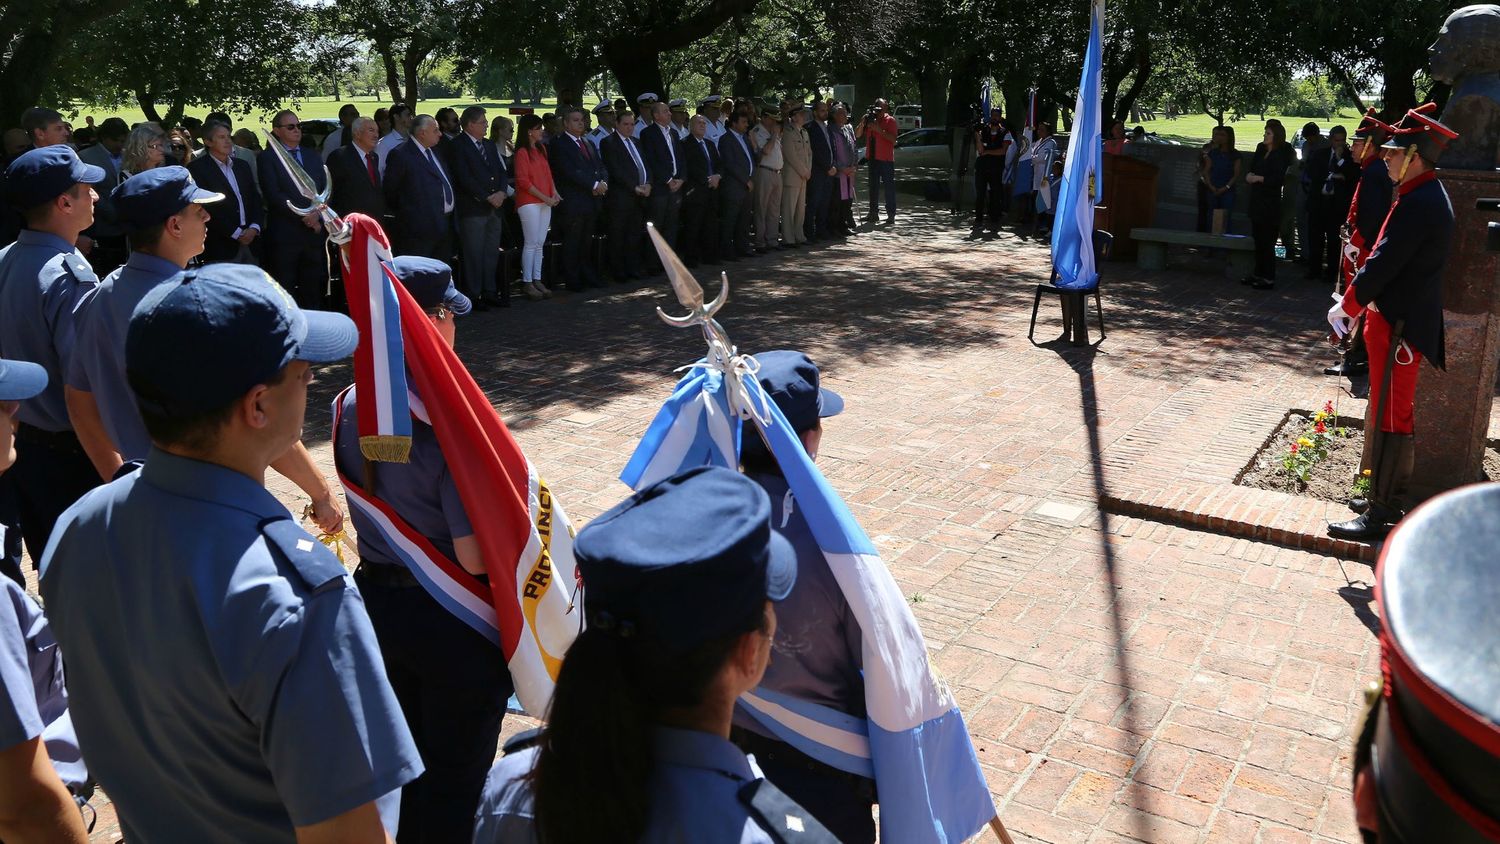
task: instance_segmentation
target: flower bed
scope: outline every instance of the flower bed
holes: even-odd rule
[[[1346,502],[1356,491],[1356,479],[1364,442],[1361,418],[1340,417],[1330,401],[1319,412],[1293,410],[1241,474],[1236,483],[1247,486],[1309,496],[1333,502]]]

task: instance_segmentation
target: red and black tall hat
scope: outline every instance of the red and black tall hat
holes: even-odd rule
[[[1436,497],[1408,515],[1385,545],[1376,572],[1383,688],[1369,744],[1357,754],[1370,764],[1374,777],[1382,842],[1465,844],[1500,841],[1500,611],[1500,567],[1495,566],[1494,549],[1500,542],[1500,484],[1475,484]]]
[[[1434,103],[1427,103],[1408,111],[1389,138],[1383,145],[1384,148],[1405,150],[1414,146],[1418,154],[1430,164],[1436,165],[1449,144],[1458,137],[1458,133],[1432,116],[1437,107]]]
[[[1375,146],[1381,146],[1396,129],[1390,125],[1379,119],[1375,108],[1369,108],[1354,131],[1353,140],[1367,140]]]

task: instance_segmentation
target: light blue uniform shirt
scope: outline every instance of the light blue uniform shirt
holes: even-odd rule
[[[128,324],[137,304],[155,287],[183,270],[175,264],[156,256],[134,250],[123,266],[111,273],[98,285],[86,293],[75,311],[76,339],[67,372],[66,386],[93,394],[106,430],[124,461],[144,459],[152,446],[126,375],[124,353]]]
[[[99,282],[95,272],[73,245],[50,233],[22,229],[15,243],[0,251],[0,358],[34,362],[46,368],[49,381],[45,391],[21,404],[17,417],[23,423],[47,431],[56,432],[72,430],[63,393],[66,369],[75,338],[74,311],[81,298]]]
[[[293,827],[322,822],[378,799],[387,830],[395,831],[400,789],[424,770],[385,673],[374,633],[358,592],[333,554],[294,523],[288,511],[259,482],[227,468],[152,450],[143,468],[85,495],[60,517],[43,558],[41,588],[57,639],[67,655],[73,719],[93,773],[117,806],[126,841],[258,842],[294,840]]]
[[[0,578],[0,693],[0,751],[40,737],[62,781],[69,786],[80,786],[88,780],[88,772],[81,758],[69,713],[62,658],[41,608],[11,578]]]
[[[738,795],[741,788],[761,776],[747,756],[726,739],[705,732],[658,727],[654,731],[655,769],[647,792],[653,796],[647,827],[638,844],[772,844],[775,840],[753,820]],[[533,844],[537,843],[532,796],[526,777],[535,764],[537,747],[505,756],[495,764],[485,781],[476,818],[474,844]],[[586,811],[587,795],[580,795],[580,810]]]

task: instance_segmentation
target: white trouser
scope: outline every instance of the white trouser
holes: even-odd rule
[[[542,274],[543,248],[549,228],[552,208],[544,203],[538,202],[520,206],[517,210],[522,224],[524,241],[521,265],[521,278],[524,283],[541,280]]]

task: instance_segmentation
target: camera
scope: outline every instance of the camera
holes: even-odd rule
[[[864,115],[863,122],[868,123],[873,122],[879,118],[878,109],[874,106],[870,106]]]

